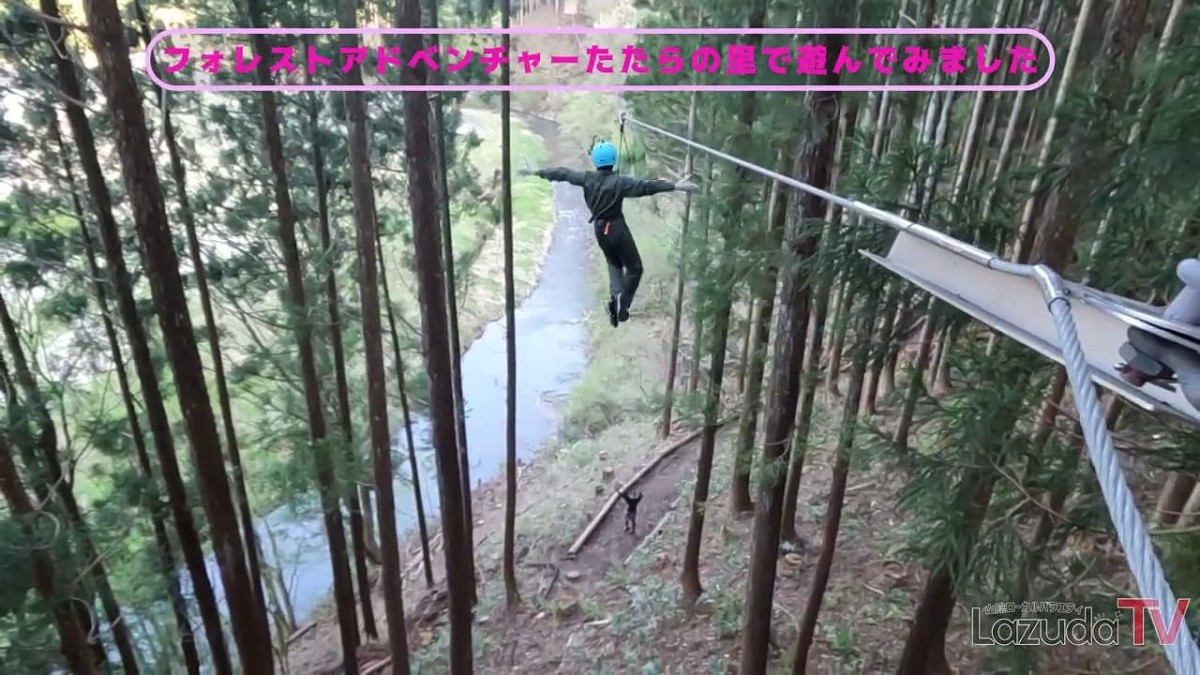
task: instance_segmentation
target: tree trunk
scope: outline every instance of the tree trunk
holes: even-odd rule
[[[329,547],[336,607],[343,654],[343,666],[348,675],[356,675],[358,666],[356,654],[359,638],[353,586],[335,467],[327,439],[328,433],[310,324],[306,315],[307,302],[304,284],[304,268],[296,238],[296,218],[289,190],[277,100],[273,91],[263,91],[260,95],[263,118],[265,148],[270,166],[278,226],[278,238],[281,246],[287,281],[289,323],[296,340],[315,475]],[[247,7],[252,27],[266,28],[261,0],[249,0]],[[256,83],[261,86],[270,84],[273,80],[267,59],[259,59],[255,73]],[[270,53],[266,35],[253,35],[254,51],[259,54]]]
[[[412,432],[411,415],[407,393],[405,369],[399,339],[386,273],[386,263],[382,255],[382,244],[376,227],[376,242],[379,254],[380,285],[383,290],[397,380],[397,386],[401,404],[412,486],[417,517],[425,580],[428,588],[434,585],[430,547],[421,483],[420,467],[417,460],[415,443]]]
[[[915,410],[924,389],[924,376],[929,364],[933,338],[940,320],[935,298],[931,297],[925,302],[924,321],[920,335],[916,358],[910,366],[904,400],[892,440],[897,451],[902,454],[907,453],[910,448],[909,442]]]
[[[1012,105],[1005,129],[1000,148],[997,154],[991,178],[991,183],[987,189],[980,217],[981,221],[986,221],[995,205],[997,193],[997,187],[1008,166],[1012,154],[1018,123],[1021,119],[1024,102],[1027,91],[1019,90],[1012,99]],[[1042,30],[1046,30],[1046,26],[1049,16],[1052,0],[1044,0],[1032,25]],[[1031,74],[1022,72],[1020,84],[1026,86],[1031,78]]]
[[[933,396],[938,397],[944,396],[951,389],[952,385],[950,378],[950,352],[956,342],[962,327],[961,323],[952,323],[944,330],[938,348],[938,358],[934,373]]]
[[[761,403],[763,378],[774,310],[778,271],[776,264],[768,264],[762,292],[758,298],[758,313],[750,328],[750,346],[749,363],[745,365],[747,377],[739,426],[734,468],[730,492],[730,508],[735,513],[749,513],[755,509],[750,494],[750,477],[754,456],[753,448],[756,438],[759,407]],[[782,245],[783,230],[787,219],[788,195],[784,187],[776,183],[772,191],[774,198],[770,200],[769,218],[767,230],[767,244],[772,251]],[[807,326],[807,312],[801,323]],[[836,140],[836,132],[830,136]],[[780,367],[776,360],[776,368]]]
[[[34,532],[28,524],[23,524],[24,533],[30,539],[29,554],[32,565],[34,587],[45,602],[49,605],[60,640],[60,649],[73,675],[92,675],[98,672],[92,662],[88,637],[77,621],[70,594],[66,589],[60,587],[59,576],[54,560],[44,547],[37,545]],[[23,485],[6,437],[0,434],[0,489],[13,516],[23,520],[33,519],[37,512]]]
[[[687,270],[686,261],[690,245],[689,238],[689,225],[692,206],[692,192],[687,192],[684,197],[684,207],[678,248],[679,258],[673,310],[673,319],[662,415],[659,428],[659,435],[662,440],[669,436],[671,427],[682,320],[684,292],[687,281]],[[695,132],[697,108],[697,92],[693,92],[690,99],[686,134],[689,140],[693,139]],[[689,180],[694,170],[694,151],[689,145],[685,152],[684,174]]]
[[[1086,28],[1089,23],[1091,12],[1095,4],[1094,0],[1083,0],[1076,14],[1076,22],[1066,59],[1056,92],[1052,110],[1043,133],[1040,150],[1036,162],[1036,169],[1022,215],[1016,241],[1016,262],[1024,262],[1028,260],[1036,231],[1033,225],[1034,216],[1044,187],[1045,175],[1057,135],[1060,113],[1070,90],[1080,58],[1080,53]]]
[[[1047,552],[1047,546],[1056,524],[1054,514],[1060,513],[1077,482],[1070,480],[1062,482],[1047,495],[1040,497],[1045,501],[1044,508],[1040,509],[1036,526],[1028,548],[1028,553],[1018,571],[1015,587],[1019,596],[1017,601],[1023,601],[1030,596],[1031,586],[1035,580],[1039,568]],[[1122,399],[1111,397],[1105,407],[1105,426],[1112,429],[1124,407]],[[1071,455],[1068,462],[1060,470],[1062,474],[1073,478],[1077,477],[1080,461],[1087,452],[1086,447],[1078,447],[1076,452]],[[1083,439],[1083,434],[1077,421],[1074,426],[1078,438]]]
[[[328,196],[330,186],[322,151],[319,121],[320,104],[317,96],[309,96],[308,103],[310,136],[312,140],[312,161],[316,196],[320,245],[326,256],[325,287],[329,320],[329,339],[335,377],[335,386],[338,410],[338,424],[342,431],[345,459],[350,467],[357,465],[358,457],[354,447],[354,439],[343,338],[339,292],[336,279],[336,273],[341,261],[341,248],[333,244],[329,213]],[[374,640],[378,638],[367,560],[371,553],[374,537],[369,525],[371,514],[363,497],[367,494],[365,489],[359,489],[353,481],[348,481],[343,491],[349,513],[354,566],[359,588],[359,603],[363,618],[363,630],[368,639]],[[306,83],[311,83],[311,74],[305,74]]]
[[[100,271],[94,253],[95,247],[82,216],[83,211],[77,197],[73,195],[90,272],[94,280],[94,289],[116,376],[140,474],[151,491],[149,508],[160,570],[167,582],[167,589],[179,638],[179,644],[185,667],[189,675],[200,675],[201,665],[187,603],[181,590],[176,562],[166,525],[161,501],[134,400],[125,370],[125,362],[116,331],[111,319]],[[52,133],[57,134],[57,125],[51,125]]]
[[[203,549],[175,452],[172,428],[159,389],[158,372],[152,358],[146,333],[132,291],[132,282],[125,264],[120,232],[113,215],[112,200],[100,166],[93,133],[81,104],[82,92],[74,65],[68,58],[60,24],[47,20],[46,27],[51,41],[58,80],[66,99],[65,110],[89,192],[107,262],[109,281],[113,289],[132,354],[145,410],[184,559],[192,580],[192,587],[206,635],[214,671],[222,675],[233,673],[222,627],[221,616],[209,577]],[[215,457],[195,452],[196,469],[218,467],[221,477],[225,473],[219,452]],[[108,39],[117,39],[115,32],[120,31],[120,20],[115,6],[108,2],[101,11],[110,15],[99,17],[98,24],[112,23],[114,33]],[[41,0],[40,11],[52,19],[60,17],[56,0]],[[188,334],[181,337],[195,348],[188,318]],[[142,119],[140,105],[135,97],[129,100],[137,106],[138,121]],[[134,91],[131,78],[126,84],[127,90]],[[124,36],[121,32],[117,46],[124,44]],[[224,513],[233,514],[231,506]],[[171,248],[171,261],[176,260]]]
[[[220,450],[220,440],[208,393],[183,286],[145,120],[128,56],[129,48],[115,0],[89,0],[84,4],[99,64],[104,95],[113,118],[119,154],[146,271],[193,454],[215,552],[243,668],[257,672],[273,671],[269,626],[264,615],[258,613],[245,563],[244,543],[240,535],[235,506]],[[118,241],[105,243],[113,258],[120,253]],[[104,237],[116,236],[115,230]]]
[[[792,435],[788,472],[782,507],[780,535],[784,541],[796,542],[800,539],[794,527],[799,492],[812,424],[816,393],[819,383],[819,372],[832,289],[836,268],[829,264],[823,264],[817,285],[807,339],[809,343],[804,353],[799,406]],[[837,144],[837,161],[832,182],[836,187],[850,163],[852,142],[859,114],[859,99],[852,99],[843,112]],[[844,212],[838,206],[829,204],[821,247],[831,251],[838,241]]]
[[[439,474],[442,527],[447,584],[449,590],[450,656],[449,672],[453,675],[467,675],[472,672],[473,650],[472,637],[472,600],[474,581],[465,530],[463,485],[456,434],[456,418],[449,344],[432,336],[444,336],[449,329],[446,304],[444,271],[439,263],[440,253],[434,167],[428,158],[432,155],[429,102],[425,93],[405,91],[401,95],[403,99],[406,165],[408,178],[408,197],[412,221],[426,369],[430,384],[430,409],[433,441]],[[397,0],[395,25],[417,26],[420,21],[420,0]],[[426,66],[401,70],[401,83],[420,86],[428,81]],[[414,54],[424,49],[421,35],[411,34],[398,38],[403,53]]]
[[[883,313],[878,330],[879,337],[877,346],[869,360],[870,366],[862,391],[862,399],[860,405],[863,415],[870,416],[877,414],[876,400],[879,389],[880,380],[892,341],[892,333],[894,332],[896,313],[890,309],[896,306],[900,298],[902,281],[898,279],[893,279],[889,282],[883,305],[886,309]],[[874,330],[872,325],[868,330]]]
[[[812,299],[811,275],[807,263],[816,255],[818,235],[814,221],[826,212],[824,200],[807,192],[798,198],[786,241],[786,260],[770,382],[768,387],[769,399],[765,412],[762,469],[758,488],[759,498],[755,511],[743,624],[740,672],[749,674],[766,672],[788,460],[787,453],[798,401]],[[804,176],[803,182],[823,189],[829,186],[836,157],[839,97],[837,91],[808,94],[807,105],[814,130],[812,137],[804,137],[795,157],[793,173]],[[771,229],[783,228],[786,200],[781,192],[772,214]],[[834,74],[822,78],[822,84],[836,85],[839,77]],[[835,40],[831,48],[838,52],[843,41]],[[830,17],[820,23],[827,25],[837,22]]]
[[[465,542],[467,549],[466,556],[471,569],[471,601],[474,606],[479,599],[475,582],[474,523],[472,498],[473,485],[471,479],[467,432],[465,422],[465,401],[462,384],[461,361],[462,350],[458,320],[458,303],[451,223],[450,194],[448,184],[449,161],[446,149],[446,132],[444,118],[444,92],[437,92],[434,109],[435,159],[438,169],[438,189],[441,223],[442,256],[446,272],[447,302],[452,375],[455,401],[456,427],[463,484],[464,506],[464,519],[467,536]],[[439,0],[430,0],[430,27],[438,28],[439,13],[438,8]],[[444,79],[440,70],[431,70],[429,74],[431,84],[441,84]],[[439,35],[430,35],[430,44],[438,47]],[[506,61],[504,68],[510,67]]]
[[[702,237],[696,253],[695,278],[699,281],[711,268],[711,256],[709,252],[709,234],[712,218],[712,206],[709,199],[714,172],[714,163],[710,158],[707,162],[706,178],[702,191],[703,196],[701,202],[704,206],[701,231]],[[700,283],[697,283],[692,302],[692,315],[693,331],[690,364],[687,387],[687,393],[696,393],[701,377],[702,349],[704,330],[704,324],[699,315],[701,300],[699,296]]]
[[[831,319],[832,340],[826,369],[826,389],[829,396],[834,397],[840,396],[840,378],[844,345],[848,330],[848,322],[846,318],[852,306],[852,296],[846,289],[847,281],[843,278],[841,288],[837,294],[838,299],[834,306],[835,310]]]
[[[326,288],[329,306],[331,346],[333,351],[335,379],[344,444],[343,453],[349,466],[356,466],[359,458],[354,449],[341,332],[339,303],[335,276],[339,257],[332,252],[324,160],[320,150],[319,122],[316,98],[310,100],[314,174],[317,180],[318,215],[321,245],[330,257],[326,273]],[[349,154],[351,166],[351,192],[357,236],[368,236],[373,243],[377,224],[369,155],[366,105],[360,92],[346,92],[344,100],[349,131]],[[345,479],[341,492],[349,513],[354,570],[358,583],[358,600],[363,619],[363,633],[372,641],[378,637],[367,559],[367,547],[363,509],[355,481]],[[379,329],[378,290],[372,283],[371,292],[374,298],[372,346],[379,359],[379,370],[367,376],[378,378],[380,390],[385,391],[383,381],[381,333]],[[333,559],[336,583],[337,566],[342,564],[347,606],[338,606],[340,624],[343,610],[353,617],[354,588],[350,578],[348,556],[341,552]],[[339,24],[347,28],[356,28],[356,5],[343,3],[339,7]],[[340,536],[339,543],[344,549],[345,539],[339,509],[335,523],[331,519],[326,525],[330,537]],[[358,671],[356,651],[350,650],[347,631],[355,626],[342,626],[344,659],[355,658],[355,664],[346,671]],[[385,611],[390,626],[395,619],[403,620],[403,606],[397,611],[391,603],[390,593],[385,590]],[[373,450],[375,446],[375,418],[379,410],[370,408],[372,391],[368,391],[369,422]],[[397,645],[389,639],[394,661],[407,660],[407,645]],[[345,75],[349,84],[362,84],[360,66],[355,66]],[[388,439],[388,467],[390,471],[390,438],[386,416],[386,393],[384,393],[383,432]],[[358,45],[356,36],[343,36],[343,46],[352,49]],[[385,514],[380,510],[380,530],[385,529],[382,520],[390,519],[394,530],[394,510]],[[398,553],[393,568],[385,568],[383,578],[399,571]],[[329,506],[338,508],[337,500],[329,498]],[[368,390],[377,384],[368,379]],[[337,482],[334,476],[330,488],[336,488]],[[356,648],[358,642],[356,629],[353,643]],[[380,555],[387,556],[385,543]],[[364,321],[369,308],[363,306]],[[364,323],[364,342],[368,333]],[[287,180],[282,171],[280,180]]]
[[[708,498],[726,356],[726,343],[728,336],[736,271],[731,260],[735,228],[739,227],[746,197],[744,187],[748,177],[745,169],[738,167],[733,175],[729,194],[721,202],[724,213],[721,218],[725,255],[717,256],[715,274],[719,296],[712,331],[710,370],[703,408],[704,422],[681,579],[685,604],[695,604],[702,592],[699,568],[705,510]],[[746,92],[741,97],[737,119],[739,128],[731,143],[733,156],[747,156],[752,142],[751,128],[756,116],[756,97],[754,92]],[[763,28],[766,14],[766,0],[751,0],[747,26],[752,29]],[[762,34],[754,34],[745,38],[756,50],[762,45]]]
[[[945,654],[945,637],[955,606],[956,591],[954,580],[948,565],[940,564],[933,571],[922,590],[905,644],[898,671],[899,675],[947,675],[951,673]],[[971,536],[965,547],[968,551],[973,543],[975,533],[988,507],[996,477],[990,469],[986,472],[972,470],[957,489],[973,494],[965,528]]]
[[[756,297],[747,297],[745,318],[741,323],[740,328],[738,366],[736,385],[736,394],[744,395],[746,384],[746,380],[750,349],[751,328],[756,322],[758,304]],[[733,301],[736,307],[738,301],[736,296]]]
[[[792,657],[792,674],[799,675],[806,673],[809,653],[816,630],[820,610],[831,573],[843,508],[850,463],[850,453],[853,447],[860,408],[858,402],[862,389],[870,352],[871,329],[878,306],[878,296],[871,291],[865,301],[856,336],[847,393],[843,403],[842,417],[824,524],[822,546],[814,572]]]
[[[349,133],[349,155],[351,167],[351,187],[356,228],[364,352],[366,365],[369,426],[375,482],[379,498],[379,523],[383,569],[382,577],[389,648],[394,672],[408,674],[409,659],[403,600],[402,573],[395,519],[391,454],[391,438],[388,421],[376,263],[378,234],[368,140],[366,104],[360,91],[347,91],[344,97]],[[342,0],[339,6],[339,24],[344,28],[356,28],[356,6],[355,0]],[[348,673],[358,671],[357,657],[344,622],[342,628],[345,667]],[[344,77],[349,86],[362,86],[361,66],[355,65]],[[342,35],[342,49],[354,49],[358,42],[356,35]],[[363,591],[370,603],[369,581]],[[354,613],[352,603],[348,609],[351,619]],[[349,599],[353,603],[353,589]]]
[[[167,583],[167,589],[179,637],[179,644],[185,667],[189,675],[200,675],[200,660],[190,620],[187,602],[181,592],[178,570],[167,531],[161,503],[142,429],[125,369],[125,361],[117,333],[112,321],[102,274],[96,259],[94,241],[87,227],[83,206],[77,192],[73,168],[65,148],[57,122],[49,125],[49,131],[61,158],[66,182],[71,193],[73,211],[79,226],[89,273],[93,281],[93,289],[115,372],[140,474],[150,492],[150,504],[147,509],[150,514],[160,569]]]
[[[1156,519],[1159,525],[1168,526],[1177,522],[1197,484],[1197,476],[1174,472],[1169,477],[1158,498],[1156,506]]]
[[[237,500],[243,536],[246,542],[248,568],[259,612],[267,617],[267,608],[262,579],[259,542],[255,530],[244,473],[220,345],[220,332],[215,317],[203,258],[197,234],[196,224],[187,189],[186,170],[180,154],[165,89],[156,90],[156,98],[162,117],[162,131],[168,152],[172,176],[177,188],[180,212],[185,228],[189,254],[206,329],[227,451],[233,473],[235,496]],[[148,47],[151,37],[149,23],[140,1],[134,5],[144,45]],[[151,67],[156,68],[156,61],[151,54]]]
[[[896,380],[895,376],[900,353],[906,344],[904,340],[907,336],[906,328],[911,322],[911,306],[907,300],[902,300],[894,310],[889,308],[889,313],[893,315],[890,320],[889,343],[880,346],[883,351],[883,361],[880,374],[875,379],[876,390],[873,398],[877,399],[881,397],[887,399],[896,391]]]
[[[517,376],[512,200],[511,143],[511,93],[505,89],[501,94],[502,221],[504,244],[504,280],[505,294],[507,383],[506,406],[506,471],[505,516],[503,555],[503,572],[507,608],[512,613],[521,602],[515,568],[515,529],[517,496],[516,407],[516,380]],[[501,26],[505,29],[509,28],[510,12],[507,2],[501,5]],[[510,64],[506,61],[502,67],[502,86],[507,87],[511,81]],[[509,53],[511,36],[506,33],[502,39],[504,53]]]

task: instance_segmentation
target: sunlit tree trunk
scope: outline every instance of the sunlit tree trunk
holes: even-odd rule
[[[691,243],[689,239],[689,227],[692,208],[692,195],[689,191],[685,196],[679,240],[679,260],[674,300],[673,319],[662,415],[659,427],[659,437],[665,439],[669,436],[671,427],[679,352],[684,295],[687,279],[687,267],[686,263]],[[697,106],[697,92],[693,92],[690,99],[686,134],[689,140],[693,138],[695,133]],[[685,153],[684,175],[690,179],[694,169],[694,151],[689,145]]]

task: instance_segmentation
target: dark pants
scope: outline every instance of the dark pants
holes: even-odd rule
[[[642,262],[635,242],[629,229],[623,220],[599,221],[594,222],[597,241],[606,259],[610,282],[610,294],[615,298],[618,294],[622,294],[622,304],[626,309],[630,307],[640,282],[643,270]]]

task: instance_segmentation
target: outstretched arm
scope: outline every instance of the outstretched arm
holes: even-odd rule
[[[695,189],[695,185],[687,181],[644,180],[623,176],[620,181],[619,188],[623,197],[635,198],[673,191],[690,191]]]
[[[577,170],[560,167],[553,167],[533,171],[532,174],[549,181],[556,182],[564,182],[578,186],[582,186],[584,182],[584,172]]]
[[[662,180],[644,180],[626,176],[621,176],[618,189],[623,197],[634,198],[674,191],[676,187],[675,182]]]

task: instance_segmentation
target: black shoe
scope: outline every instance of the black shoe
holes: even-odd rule
[[[610,323],[615,328],[618,324],[618,309],[617,307],[618,303],[617,298],[611,298],[607,305],[607,307]]]
[[[617,317],[620,323],[628,321],[630,317],[628,304],[623,295],[618,295],[618,300]]]

